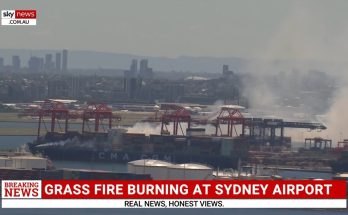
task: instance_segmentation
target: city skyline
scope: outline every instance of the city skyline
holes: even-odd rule
[[[20,54],[11,56],[12,61],[6,62],[4,57],[0,56],[0,72],[23,72],[36,73],[49,72],[64,73],[68,72],[68,50],[64,49],[61,52],[57,51],[44,53],[44,56],[41,57],[36,55],[30,55],[30,58],[23,61]],[[55,61],[53,58],[55,55]]]
[[[347,43],[345,39],[348,31],[348,27],[345,21],[348,17],[345,11],[348,5],[348,1],[315,1],[311,0],[303,1],[276,0],[253,1],[203,1],[192,0],[183,2],[150,0],[146,1],[105,1],[101,2],[76,0],[72,2],[64,0],[48,2],[40,0],[32,1],[3,0],[2,9],[25,8],[30,8],[38,10],[38,25],[31,27],[1,27],[0,31],[3,37],[7,38],[6,43],[0,44],[0,48],[37,49],[52,49],[91,50],[114,53],[126,53],[144,56],[160,56],[173,58],[181,56],[243,57],[254,58],[307,59],[335,61],[345,61]],[[83,12],[76,14],[82,3],[86,6]]]

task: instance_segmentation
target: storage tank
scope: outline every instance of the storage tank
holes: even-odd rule
[[[212,177],[213,169],[210,167],[205,165],[192,163],[188,163],[184,164],[180,164],[174,165],[168,167],[168,179],[172,180],[177,179],[183,180],[181,179],[193,180],[197,179],[198,180],[212,179]]]
[[[0,157],[0,168],[5,168],[12,167],[12,160],[10,158],[4,157]]]
[[[29,170],[34,169],[46,169],[47,167],[47,159],[39,157],[29,156],[21,156],[17,157],[12,157],[11,159],[13,163],[13,168],[20,169],[25,169]]]
[[[158,180],[164,180],[168,179],[168,167],[172,166],[174,164],[164,161],[148,159],[144,159],[142,160],[138,160],[129,162],[127,165],[128,173],[141,174],[150,174],[153,179]]]

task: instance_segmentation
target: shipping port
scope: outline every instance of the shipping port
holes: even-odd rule
[[[97,162],[126,163],[136,160],[147,159],[153,159],[176,163],[199,163],[222,169],[227,168],[237,169],[239,165],[264,165],[287,169],[317,171],[330,172],[332,166],[341,156],[347,148],[346,143],[334,147],[330,139],[316,138],[305,138],[304,147],[296,151],[292,150],[291,137],[285,135],[285,129],[325,130],[327,126],[318,122],[290,121],[272,117],[265,118],[253,117],[242,106],[234,105],[221,105],[212,113],[202,115],[192,111],[192,108],[181,104],[167,103],[156,105],[153,109],[153,115],[145,119],[140,119],[140,123],[155,125],[159,129],[158,134],[151,134],[130,132],[128,127],[116,126],[122,120],[120,116],[113,113],[111,108],[104,104],[90,104],[83,110],[70,110],[60,101],[48,100],[41,104],[40,109],[30,113],[38,117],[37,139],[28,145],[31,152],[45,156],[53,160],[63,160]],[[69,123],[70,119],[82,121],[80,131],[69,131]],[[208,126],[214,129],[207,131]],[[43,127],[45,134],[41,135]]]

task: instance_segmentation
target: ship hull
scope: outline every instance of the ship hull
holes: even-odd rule
[[[203,155],[176,154],[166,153],[151,153],[135,152],[131,152],[108,150],[85,149],[81,148],[73,149],[68,149],[56,147],[51,147],[40,151],[41,154],[48,157],[53,160],[62,160],[96,162],[128,163],[130,161],[142,159],[153,159],[162,160],[175,163],[199,163],[206,164],[210,165],[214,167],[225,168],[236,168],[239,160],[242,158],[238,156],[225,156]]]
[[[332,172],[337,173],[343,173],[348,172],[348,161],[338,161],[334,162],[331,164]]]

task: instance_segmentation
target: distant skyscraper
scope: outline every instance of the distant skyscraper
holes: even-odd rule
[[[233,75],[233,71],[231,71],[229,70],[229,66],[227,65],[223,65],[223,77],[224,75],[226,79],[227,76],[227,78]]]
[[[18,71],[20,70],[20,57],[18,56],[13,56],[12,59],[12,67],[13,71],[17,72]]]
[[[80,90],[80,80],[79,76],[75,76],[71,77],[71,80],[69,92],[69,97],[74,98],[78,98]]]
[[[2,70],[4,66],[4,58],[0,58],[0,70]]]
[[[54,66],[52,54],[46,54],[45,57],[45,71],[51,72],[52,71],[53,71]]]
[[[62,53],[62,70],[63,72],[67,72],[68,70],[68,52],[65,48]]]
[[[229,68],[229,66],[227,65],[223,65],[223,73],[224,73],[228,72]]]
[[[29,70],[29,72],[33,73],[37,73],[42,72],[43,66],[43,59],[38,57],[33,56],[33,57],[30,58],[28,62]]]
[[[57,72],[60,72],[61,70],[61,53],[56,53],[55,66]]]
[[[142,59],[140,62],[140,69],[139,70],[140,74],[142,74],[146,73],[148,68],[147,69],[148,61],[147,59]]]
[[[39,68],[38,72],[43,72],[44,68],[44,58],[38,58],[39,60]]]
[[[135,76],[138,71],[137,65],[138,63],[136,59],[133,59],[131,63],[130,70],[130,74],[131,76]]]
[[[136,59],[133,59],[131,63],[130,69],[125,71],[124,74],[124,91],[128,94],[129,98],[133,98],[132,99],[136,97],[138,92],[141,90],[142,83],[141,79],[138,75],[138,69],[137,65],[138,63]]]
[[[140,62],[140,67],[139,74],[141,78],[146,79],[152,79],[153,73],[153,72],[152,68],[149,68],[148,65],[148,60],[146,59],[142,59]]]

